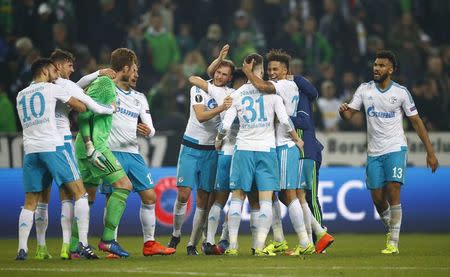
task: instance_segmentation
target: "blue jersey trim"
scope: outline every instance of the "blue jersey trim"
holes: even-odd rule
[[[116,86],[118,90],[122,92],[122,93],[126,95],[130,95],[132,91],[131,89],[127,92],[126,92],[117,86]]]
[[[384,90],[380,89],[378,85],[377,84],[376,82],[375,85],[375,86],[379,92],[384,93],[388,91],[392,86],[394,82],[392,80],[388,87]]]
[[[67,141],[68,140],[72,140],[72,135],[66,135],[65,137],[64,135],[64,140]]]

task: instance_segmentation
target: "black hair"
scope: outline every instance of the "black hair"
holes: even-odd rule
[[[393,67],[394,73],[398,67],[397,60],[395,55],[392,51],[386,50],[381,50],[376,53],[376,58],[384,59],[388,59],[391,63]]]
[[[37,78],[41,74],[42,70],[50,65],[54,65],[51,59],[47,58],[40,58],[33,62],[32,66],[31,64],[31,69],[32,77],[33,79]]]

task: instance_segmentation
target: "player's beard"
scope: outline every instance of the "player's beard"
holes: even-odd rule
[[[377,80],[375,77],[373,78],[375,83],[382,83],[387,79],[388,75],[386,72],[385,74],[381,75],[380,76]]]

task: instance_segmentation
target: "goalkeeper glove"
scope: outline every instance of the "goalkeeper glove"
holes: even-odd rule
[[[94,148],[92,141],[89,141],[85,143],[86,149],[86,154],[89,161],[95,166],[102,170],[105,170],[106,167],[104,163],[106,160],[106,159],[102,153]]]

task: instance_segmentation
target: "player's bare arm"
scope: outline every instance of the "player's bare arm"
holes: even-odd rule
[[[67,106],[68,105],[74,110],[78,112],[85,112],[86,110],[86,105],[84,103],[77,99],[73,97],[70,97],[69,101],[66,102]]]
[[[140,135],[147,137],[151,135],[151,130],[149,126],[147,124],[143,123],[138,123],[137,128],[137,133]]]
[[[438,169],[439,163],[434,150],[433,146],[430,141],[427,130],[426,129],[419,115],[414,115],[409,117],[408,117],[412,125],[422,142],[425,146],[427,153],[426,162],[427,160],[427,167],[430,167],[433,173]]]
[[[230,46],[227,44],[223,46],[220,52],[218,57],[208,66],[207,71],[208,76],[212,78],[215,72],[220,64],[226,57],[228,53],[229,49]]]
[[[271,82],[267,81],[265,81],[254,74],[252,70],[253,70],[253,66],[254,60],[252,60],[248,64],[244,59],[242,70],[245,74],[250,82],[259,90],[266,93],[272,94],[276,93],[276,91],[275,87]]]
[[[215,108],[210,110],[206,110],[206,107],[203,105],[194,105],[193,108],[195,112],[197,120],[201,123],[202,123],[211,119],[222,112],[228,109],[232,104],[232,98],[228,95],[224,100],[223,104]]]
[[[207,80],[206,82],[203,78],[196,76],[192,76],[190,77],[189,78],[189,82],[194,86],[196,86],[203,90],[203,91],[208,92],[208,85]]]
[[[339,111],[340,117],[344,120],[350,120],[356,112],[358,112],[359,111],[353,109],[348,106],[348,103],[344,103],[339,107]]]

